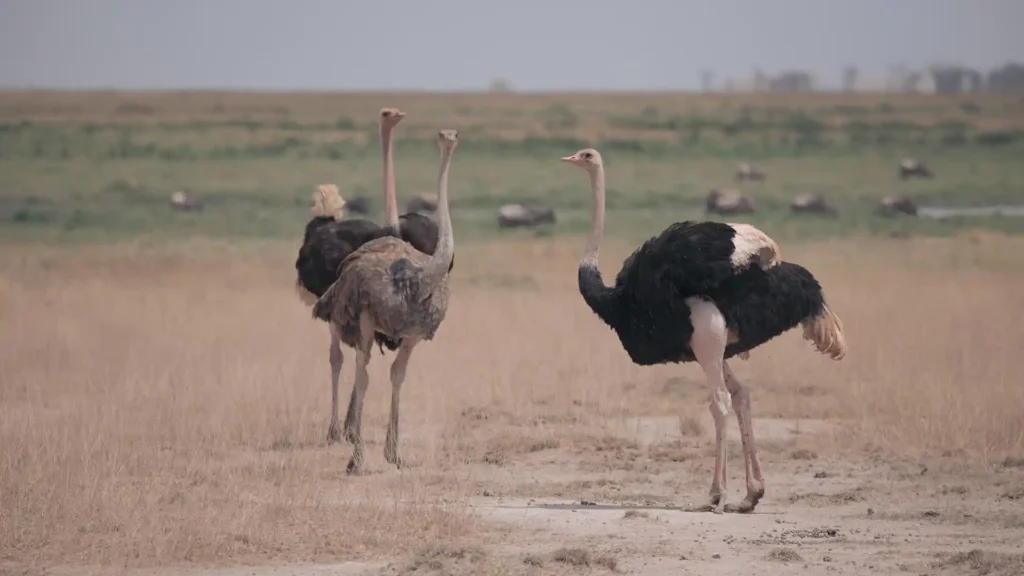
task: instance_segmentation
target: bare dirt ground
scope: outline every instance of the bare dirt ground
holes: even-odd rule
[[[227,576],[454,574],[1024,574],[1024,388],[1014,360],[1024,348],[1024,270],[1020,240],[978,235],[944,240],[861,241],[794,248],[783,255],[814,270],[846,326],[851,356],[837,364],[817,353],[793,331],[732,366],[750,386],[768,493],[754,514],[688,513],[674,508],[702,500],[711,482],[713,439],[704,381],[696,365],[637,368],[574,292],[576,246],[560,240],[534,240],[460,249],[450,314],[437,339],[416,349],[403,395],[403,455],[413,465],[396,471],[381,457],[388,402],[387,357],[374,356],[364,422],[368,473],[355,477],[344,475],[350,445],[325,445],[329,401],[326,330],[313,322],[295,296],[287,249],[206,247],[195,255],[119,247],[69,254],[44,249],[0,254],[0,574],[101,574]],[[734,420],[730,427],[729,500],[743,497],[742,459]],[[607,249],[602,266],[611,277],[627,248]],[[342,387],[346,401],[353,367],[347,362]]]

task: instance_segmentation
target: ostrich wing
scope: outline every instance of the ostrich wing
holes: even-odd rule
[[[698,222],[684,221],[671,225],[659,235],[642,244],[626,261],[615,282],[619,285],[639,278],[660,290],[670,290],[683,297],[698,294],[707,294],[724,281],[742,272],[752,265],[765,269],[777,265],[780,260],[778,246],[764,233],[749,225],[714,222]]]
[[[339,277],[318,300],[313,311],[314,317],[323,320],[331,319],[342,325],[356,322],[363,309],[369,302],[378,300],[383,295],[420,287],[419,271],[429,257],[414,248],[403,240],[389,235],[365,243],[346,257],[339,266]]]
[[[341,262],[362,245],[369,241],[389,234],[388,230],[366,220],[346,220],[321,223],[314,228],[312,222],[308,225],[303,244],[300,248],[295,264],[298,275],[306,289],[317,295],[322,295],[337,278]]]

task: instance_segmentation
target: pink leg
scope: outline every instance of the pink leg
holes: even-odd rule
[[[396,358],[391,367],[390,372],[392,387],[391,406],[384,453],[386,461],[400,468],[405,465],[400,457],[398,449],[399,431],[399,411],[401,387],[404,381],[411,353],[418,341],[414,338],[406,337],[403,341]]]
[[[686,303],[690,306],[693,331],[691,347],[698,362],[701,366],[712,390],[710,409],[715,425],[716,453],[714,475],[709,495],[709,503],[692,509],[722,513],[727,488],[726,477],[726,463],[727,453],[726,432],[731,399],[725,383],[723,368],[727,334],[724,319],[713,303],[697,298],[689,298]]]
[[[364,450],[363,441],[361,435],[361,417],[365,395],[369,382],[367,367],[371,357],[373,338],[373,327],[368,315],[364,314],[361,319],[360,326],[360,333],[363,341],[357,353],[355,382],[347,420],[346,435],[350,437],[354,446],[352,455],[347,468],[347,473],[352,474],[361,473]],[[366,338],[361,335],[368,335]]]
[[[740,430],[744,454],[747,494],[745,499],[738,504],[726,505],[725,511],[745,513],[753,511],[757,504],[764,494],[764,486],[761,468],[754,440],[750,404],[750,397],[748,388],[739,381],[727,363],[723,363],[725,382],[732,397]]]
[[[331,395],[332,399],[330,423],[328,433],[328,444],[341,441],[341,435],[338,422],[339,398],[339,380],[343,362],[343,354],[341,348],[340,338],[332,323],[330,327],[330,332],[331,340],[329,353],[331,370]]]

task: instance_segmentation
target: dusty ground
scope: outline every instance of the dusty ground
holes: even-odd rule
[[[363,429],[369,440],[367,475],[344,475],[350,446],[324,444],[329,407],[326,330],[312,322],[292,291],[288,249],[206,246],[190,255],[127,246],[64,254],[51,249],[6,249],[0,257],[0,573],[257,575],[316,574],[865,574],[1014,574],[1024,572],[1024,389],[1014,359],[1024,347],[1022,241],[977,235],[946,240],[863,241],[792,248],[783,256],[811,267],[846,325],[851,355],[838,364],[814,352],[794,330],[733,367],[751,387],[768,494],[753,515],[686,513],[671,507],[702,499],[710,485],[713,445],[704,384],[696,365],[637,368],[574,292],[576,245],[555,239],[460,249],[450,314],[436,340],[416,349],[403,395],[403,454],[414,465],[399,472],[381,457],[389,396],[386,357],[374,356]],[[735,422],[730,423],[729,499],[742,498],[743,478]],[[622,246],[605,250],[602,268],[611,277],[626,252]],[[346,400],[353,368],[342,371]]]

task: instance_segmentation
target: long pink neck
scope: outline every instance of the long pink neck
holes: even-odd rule
[[[399,220],[395,187],[394,168],[393,164],[391,138],[392,127],[388,126],[382,125],[380,130],[383,160],[383,178],[385,210],[385,225],[390,228],[397,234],[400,232],[399,227]]]
[[[436,284],[447,274],[454,255],[454,241],[448,199],[448,178],[453,149],[442,149],[437,188],[438,197],[439,231],[438,243],[433,254],[425,265],[429,281]]]
[[[591,227],[581,265],[597,267],[599,249],[603,234],[605,211],[605,178],[603,166],[598,166],[590,172],[592,196]]]

